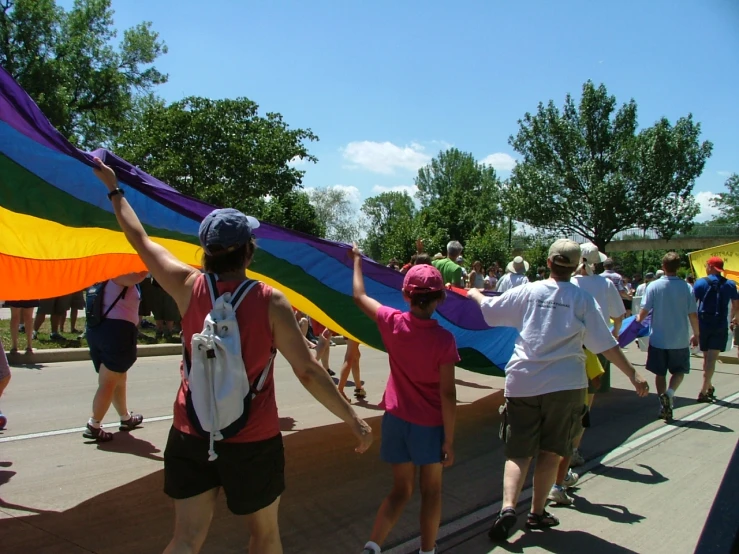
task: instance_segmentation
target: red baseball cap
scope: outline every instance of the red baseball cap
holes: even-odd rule
[[[405,275],[403,283],[403,290],[409,294],[433,292],[444,290],[444,283],[440,272],[432,265],[423,264],[411,267]]]
[[[714,257],[710,257],[707,261],[707,265],[713,267],[722,271],[724,270],[724,262],[722,258],[715,256]]]

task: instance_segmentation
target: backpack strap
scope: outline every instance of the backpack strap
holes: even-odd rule
[[[121,292],[116,298],[113,302],[104,313],[102,317],[102,319],[106,319],[108,315],[119,301],[125,296],[129,287],[128,288],[127,286],[123,288]]]
[[[211,273],[205,273],[205,279],[210,295],[212,306],[215,306],[216,300],[218,296],[217,291],[217,276]]]
[[[255,383],[252,387],[252,397],[256,396],[262,389],[268,377],[277,353],[276,349],[272,348],[269,360],[267,362],[265,367],[259,377]]]
[[[231,298],[231,304],[234,311],[236,311],[246,296],[259,281],[247,279],[239,285],[232,295]]]

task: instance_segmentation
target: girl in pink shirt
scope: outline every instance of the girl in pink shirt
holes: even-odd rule
[[[387,412],[383,415],[381,458],[392,465],[394,486],[379,508],[369,542],[365,546],[363,554],[377,554],[381,552],[381,545],[397,521],[412,494],[417,470],[420,465],[421,511],[421,554],[433,554],[441,516],[442,468],[451,466],[454,460],[453,444],[456,407],[455,364],[460,360],[453,335],[442,327],[432,316],[437,306],[445,297],[444,282],[439,271],[431,265],[415,265],[406,273],[403,284],[403,295],[411,308],[407,313],[383,305],[366,295],[362,271],[362,257],[355,244],[351,254],[354,262],[353,294],[355,302],[366,315],[376,322],[389,357],[390,374],[381,405]]]

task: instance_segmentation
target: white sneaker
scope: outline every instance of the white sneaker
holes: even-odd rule
[[[574,449],[571,458],[570,463],[570,467],[576,467],[584,465],[585,461],[579,450],[580,449]]]
[[[573,499],[567,495],[563,487],[554,484],[548,496],[548,499],[556,504],[563,505],[573,505]]]
[[[575,473],[569,468],[566,476],[563,481],[563,488],[567,489],[575,486],[579,480],[579,474]]]

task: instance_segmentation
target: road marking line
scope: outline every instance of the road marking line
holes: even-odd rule
[[[681,424],[701,419],[715,411],[726,407],[719,404],[710,404],[704,408],[673,422],[673,424],[659,428],[624,444],[604,455],[589,461],[582,467],[585,473],[600,465],[620,458],[652,441],[670,433],[675,432],[686,426]],[[437,542],[475,526],[486,519],[490,519],[502,509],[502,499],[492,505],[486,506],[456,520],[450,522],[440,527],[437,537]],[[417,552],[420,547],[420,537],[417,536],[383,552],[387,554],[407,554],[411,552]],[[522,491],[519,500],[519,504],[530,500],[534,489],[530,487]],[[739,399],[739,391],[720,401],[730,403]]]
[[[41,432],[0,438],[0,443],[12,442],[30,439],[40,438],[84,432],[86,427],[78,427],[80,428],[75,428]],[[143,423],[150,423],[171,420],[173,419],[173,415],[145,418]],[[117,427],[119,422],[117,420],[112,422],[103,424],[103,427]]]

